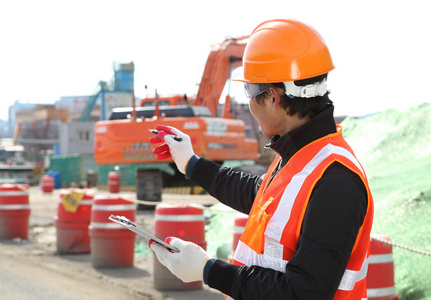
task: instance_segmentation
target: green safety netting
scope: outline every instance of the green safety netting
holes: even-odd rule
[[[342,122],[345,137],[352,147],[366,170],[375,203],[375,215],[372,233],[382,234],[390,238],[395,245],[393,251],[395,270],[395,287],[401,299],[431,299],[431,258],[429,254],[431,250],[431,113],[431,103],[425,103],[405,111],[388,110],[379,114],[360,119],[349,118]]]

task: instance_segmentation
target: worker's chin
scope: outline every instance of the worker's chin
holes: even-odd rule
[[[259,131],[263,136],[268,137],[269,137],[266,132],[266,131],[262,129],[263,128],[259,126]]]
[[[276,135],[277,135],[277,132],[273,130],[267,129],[262,129],[259,125],[259,132],[265,137],[271,138]]]

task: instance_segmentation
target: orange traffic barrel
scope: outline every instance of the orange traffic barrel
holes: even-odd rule
[[[239,214],[235,216],[234,223],[233,238],[232,247],[232,251],[235,251],[238,244],[239,240],[241,236],[244,231],[245,227],[246,224],[248,219],[248,215],[244,214]]]
[[[43,175],[41,179],[41,188],[42,192],[47,193],[52,193],[54,189],[54,177],[53,177],[49,175]]]
[[[57,208],[57,214],[54,218],[56,230],[56,239],[57,253],[61,254],[72,253],[90,253],[90,241],[88,227],[90,225],[91,211],[95,191],[90,189],[83,190],[81,189],[64,189],[60,191],[59,201]]]
[[[240,213],[242,214],[236,214],[234,221],[233,235],[231,253],[228,258],[229,262],[231,262],[233,258],[233,254],[234,254],[240,238],[242,234],[243,233],[248,219],[248,215]]]
[[[155,209],[154,235],[163,240],[171,236],[181,238],[182,240],[194,242],[206,250],[207,244],[205,240],[205,224],[204,209],[202,205],[194,204],[171,204],[159,203]],[[153,272],[155,288],[163,290],[181,290],[202,288],[202,281],[185,283],[172,274],[169,270],[160,263],[156,257],[153,261],[154,272]]]
[[[28,238],[29,222],[30,211],[29,200],[28,185],[10,184],[0,184],[0,239],[8,239],[19,238],[26,239]]]
[[[120,189],[120,175],[118,172],[112,171],[108,173],[108,189],[110,193],[119,193]]]
[[[111,214],[116,215],[123,216],[133,222],[135,221],[136,213],[136,205],[123,196],[112,194],[100,195],[94,197],[92,209],[89,229],[92,263],[94,267],[133,267],[135,241],[137,237],[135,233],[113,222],[108,219]]]
[[[395,289],[394,276],[394,264],[393,260],[391,240],[387,236],[372,233],[370,243],[370,250],[369,263],[367,277],[367,289],[368,299],[379,300],[397,300],[399,297]]]

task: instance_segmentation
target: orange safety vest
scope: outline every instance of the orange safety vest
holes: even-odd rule
[[[235,252],[233,263],[243,265],[256,265],[276,270],[284,273],[288,263],[294,254],[300,233],[303,219],[310,197],[315,185],[329,166],[336,161],[342,164],[360,176],[367,190],[368,202],[367,212],[363,223],[359,231],[346,269],[335,295],[334,299],[367,299],[366,282],[370,244],[370,235],[373,217],[373,201],[364,170],[347,143],[342,136],[342,127],[337,124],[337,132],[316,140],[299,150],[275,176],[269,186],[269,179],[280,161],[279,155],[274,161],[270,167],[258,191],[246,225]]]

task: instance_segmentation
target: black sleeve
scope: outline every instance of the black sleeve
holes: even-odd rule
[[[296,248],[296,252],[287,265],[284,273],[256,266],[247,267],[231,265],[219,260],[215,262],[209,272],[208,285],[237,299],[332,299],[337,289],[345,270],[359,230],[364,220],[367,208],[367,195],[365,187],[361,180],[357,175],[338,163],[334,163],[326,171],[313,190],[304,218],[300,237]]]
[[[218,164],[207,159],[201,157],[196,163],[191,173],[190,179],[201,186],[203,188],[212,196],[221,202],[229,206],[238,211],[248,214],[250,211],[259,186],[263,179],[263,177],[242,173],[234,170],[230,168],[222,167]]]

